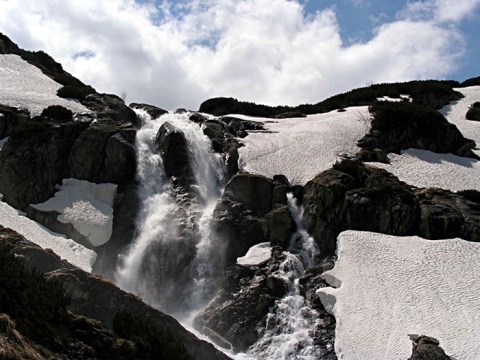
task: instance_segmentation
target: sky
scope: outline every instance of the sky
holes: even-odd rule
[[[170,110],[182,107],[196,111],[205,99],[222,96],[271,105],[294,105],[319,102],[330,96],[374,83],[402,81],[417,79],[452,79],[461,81],[479,75],[480,44],[478,38],[480,27],[480,0],[202,0],[81,0],[0,0],[0,31],[26,50],[43,50],[63,65],[64,69],[101,92],[126,94],[126,102],[144,102]]]

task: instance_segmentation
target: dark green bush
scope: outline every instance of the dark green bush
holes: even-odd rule
[[[480,75],[479,77],[475,77],[468,79],[463,82],[462,82],[460,86],[463,87],[476,86],[480,85]]]
[[[88,95],[94,93],[95,91],[92,87],[88,86],[87,86],[65,85],[57,91],[57,95],[60,97],[64,98],[68,98],[81,100],[82,99]]]
[[[436,125],[446,121],[440,113],[430,108],[413,103],[405,102],[377,102],[369,107],[369,111],[373,115],[372,128],[381,132],[385,132],[408,127],[414,129],[416,134],[422,136],[428,136],[435,131]]]
[[[144,317],[134,316],[129,312],[125,310],[120,310],[113,319],[113,331],[120,337],[131,341],[135,343],[137,350],[137,357],[143,359],[190,360],[194,359],[188,353],[184,345],[179,341],[175,337],[169,330],[161,330],[149,319]]]
[[[469,190],[465,190],[459,191],[456,193],[462,196],[468,200],[478,203],[480,203],[480,191],[472,189],[467,189]]]
[[[42,117],[45,117],[50,118],[59,122],[67,122],[72,120],[73,116],[72,111],[62,106],[58,105],[51,105],[43,110],[41,114]]]

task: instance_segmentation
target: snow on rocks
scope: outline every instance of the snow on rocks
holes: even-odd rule
[[[72,264],[87,272],[91,272],[93,264],[96,258],[96,253],[92,250],[88,249],[72,240],[67,238],[63,235],[52,232],[34,221],[28,218],[15,209],[5,203],[0,201],[0,224],[5,227],[16,231],[24,236],[28,240],[36,244],[45,249],[50,248],[58,255]]]
[[[354,231],[347,231],[340,234],[338,241],[338,259],[334,268],[323,275],[324,279],[337,288],[320,288],[317,293],[326,308],[333,312],[337,322],[335,347],[338,358],[347,360],[362,359],[407,359],[411,353],[409,334],[423,334],[437,338],[448,355],[456,359],[480,359],[480,296],[480,244],[457,239],[443,240],[425,240],[418,237],[397,237],[374,233]]]
[[[365,120],[369,118],[368,106],[346,108],[345,112],[334,111],[315,115],[310,115],[305,118],[293,118],[276,120],[246,117],[241,117],[264,122],[267,132],[249,132],[249,136],[241,140],[245,146],[239,149],[239,166],[250,173],[272,177],[278,174],[283,174],[289,179],[291,183],[303,185],[319,173],[331,167],[342,154],[355,154],[359,149],[356,145],[369,129],[369,123]]]
[[[237,264],[244,266],[258,266],[266,263],[270,259],[272,254],[272,250],[271,246],[269,242],[265,242],[253,246],[249,249],[245,256],[237,258]]]
[[[6,54],[0,56],[0,76],[2,83],[0,90],[0,103],[10,106],[17,107],[24,107],[28,109],[33,117],[39,115],[43,109],[51,105],[60,105],[65,107],[76,113],[84,113],[90,111],[84,106],[74,100],[61,98],[57,96],[57,90],[63,86],[56,82],[41,72],[41,70],[27,62],[17,55]]]
[[[64,179],[61,186],[58,186],[59,191],[55,193],[54,197],[41,204],[31,205],[34,208],[41,211],[55,211],[60,213],[57,219],[63,223],[71,223],[75,229],[85,236],[92,246],[96,247],[105,244],[111,236],[113,223],[113,204],[116,193],[117,185],[108,183],[101,184],[97,184],[82,180],[74,179]]]

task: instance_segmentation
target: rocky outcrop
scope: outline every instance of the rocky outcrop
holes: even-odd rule
[[[440,343],[437,339],[427,336],[423,335],[421,336],[410,336],[413,342],[412,355],[408,360],[451,360],[451,358],[445,354],[444,350],[440,347]]]
[[[296,118],[303,118],[307,116],[303,113],[298,111],[291,111],[289,112],[285,112],[280,114],[276,116],[277,119]]]
[[[277,270],[282,256],[281,251],[277,248],[274,252],[271,260],[262,267],[253,267],[233,266],[227,272],[227,278],[214,299],[203,313],[194,320],[194,327],[199,331],[207,335],[213,341],[226,348],[230,348],[236,352],[244,351],[258,340],[258,328],[262,326],[262,322],[277,299],[281,298],[287,289],[282,280],[271,275]]]
[[[138,297],[124,292],[111,283],[98,276],[90,275],[61,260],[57,255],[50,251],[41,249],[14,232],[0,227],[0,241],[9,243],[12,247],[12,251],[20,257],[29,269],[35,268],[51,280],[55,279],[64,286],[71,298],[68,308],[72,313],[100,321],[101,327],[97,324],[97,329],[81,327],[85,331],[92,331],[83,335],[100,342],[102,338],[98,331],[102,327],[108,331],[114,330],[113,321],[116,315],[122,310],[127,310],[132,316],[140,318],[148,318],[160,329],[164,329],[171,333],[174,339],[184,345],[188,353],[195,359],[228,359],[228,357],[217,350],[211,345],[198,339],[182,327],[175,319],[156,310],[142,302]],[[124,357],[117,358],[130,358],[127,352]],[[114,352],[109,354],[114,357]]]
[[[0,140],[8,137],[16,126],[25,124],[26,122],[30,121],[30,115],[27,109],[21,109],[0,104]]]
[[[388,102],[377,102],[369,108],[373,117],[371,121],[371,131],[357,143],[362,150],[359,155],[362,160],[366,161],[373,160],[377,161],[385,159],[385,154],[381,154],[380,150],[386,153],[393,152],[398,153],[402,150],[413,148],[421,149],[439,153],[450,153],[460,156],[478,158],[472,150],[475,146],[474,141],[464,138],[456,126],[450,123],[439,113],[431,108],[407,102],[392,103]]]
[[[428,239],[445,239],[457,237],[476,242],[480,241],[479,231],[480,219],[480,203],[473,199],[441,189],[415,189],[400,181],[396,177],[384,170],[368,166],[353,160],[345,160],[335,165],[333,169],[324,171],[305,185],[303,222],[308,232],[315,238],[322,256],[334,255],[336,247],[336,238],[342,231],[351,230],[370,231],[399,236],[418,235]]]
[[[163,160],[163,165],[167,176],[169,177],[176,192],[183,194],[190,193],[190,187],[194,181],[194,177],[192,169],[188,142],[183,132],[169,122],[165,122],[160,128],[156,136],[156,143],[161,156]]]
[[[146,111],[151,117],[153,119],[155,119],[159,117],[164,114],[168,113],[168,111],[155,106],[150,105],[142,103],[132,103],[128,106],[133,109],[138,109]]]

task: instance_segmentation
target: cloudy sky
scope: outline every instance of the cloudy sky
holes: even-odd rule
[[[25,50],[45,50],[62,64],[66,70],[101,92],[117,93],[126,92],[128,102],[145,102],[169,109],[183,107],[196,110],[202,101],[216,96],[230,96],[243,100],[273,105],[315,103],[335,94],[373,83],[435,78],[462,80],[480,75],[478,64],[480,57],[480,0],[176,0],[0,0],[0,30]]]

